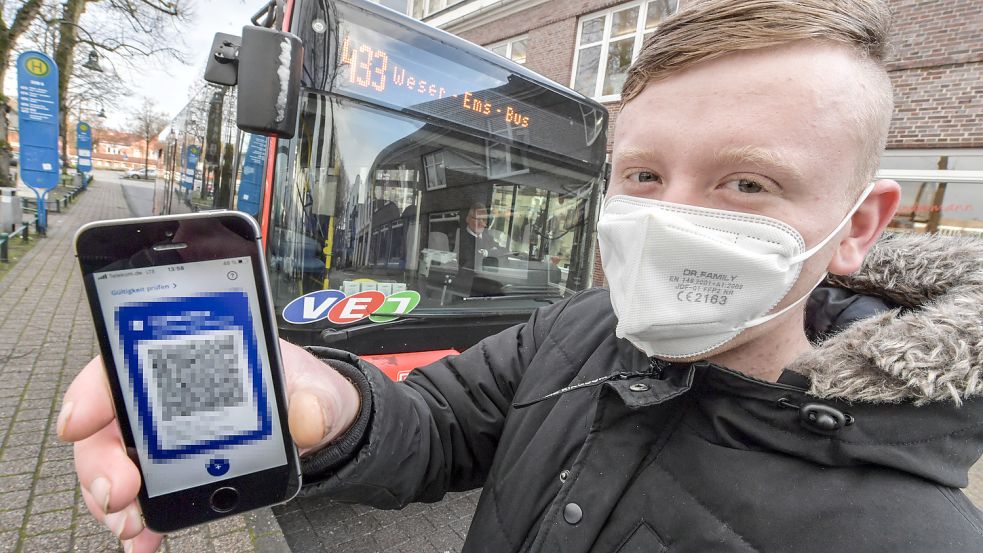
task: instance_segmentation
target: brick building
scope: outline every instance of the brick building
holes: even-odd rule
[[[896,107],[881,175],[901,181],[905,195],[893,226],[912,230],[975,234],[983,232],[983,3],[978,0],[888,0],[895,14],[894,53],[889,69],[896,96]],[[646,34],[688,0],[382,0],[379,2],[483,46],[553,80],[604,103],[610,112],[612,129],[618,120],[619,91],[626,69],[638,53]]]

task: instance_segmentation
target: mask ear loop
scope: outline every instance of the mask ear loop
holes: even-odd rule
[[[790,266],[804,261],[813,255],[823,247],[843,229],[872,191],[875,183],[871,182],[864,190],[856,202],[839,224],[827,237],[808,250],[791,258],[789,262]],[[738,331],[760,325],[780,316],[793,308],[809,297],[812,291],[826,279],[828,272],[824,272],[815,284],[808,292],[791,304],[774,313],[768,314],[748,321],[733,331]]]
[[[856,202],[836,228],[817,244],[811,248],[789,259],[789,265],[797,264],[806,260],[822,248],[834,237],[842,230],[869,195],[873,189],[875,182],[871,182],[864,190]]]
[[[808,298],[813,290],[821,284],[829,274],[825,271],[811,289],[808,292],[791,304],[774,313],[768,314],[748,321],[741,326],[732,331],[740,331],[763,324],[771,320],[784,314]]]

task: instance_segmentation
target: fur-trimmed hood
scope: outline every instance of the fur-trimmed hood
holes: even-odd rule
[[[829,277],[829,283],[857,293],[886,299],[899,307],[856,322],[798,358],[789,369],[810,377],[812,395],[851,402],[886,403],[909,401],[919,405],[935,402],[952,402],[959,406],[965,400],[983,395],[983,240],[930,235],[886,234],[869,252],[861,269],[853,275]]]

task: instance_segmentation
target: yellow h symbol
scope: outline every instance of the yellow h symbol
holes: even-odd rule
[[[48,74],[50,69],[48,63],[44,60],[38,57],[31,57],[25,63],[25,67],[27,71],[36,76],[42,77]]]

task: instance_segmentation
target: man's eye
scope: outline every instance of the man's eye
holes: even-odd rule
[[[748,179],[736,179],[730,183],[733,187],[734,185],[738,191],[744,193],[757,193],[765,191],[764,187],[756,181]]]
[[[655,173],[648,171],[638,171],[632,173],[628,176],[630,180],[637,182],[656,182],[659,178]]]

